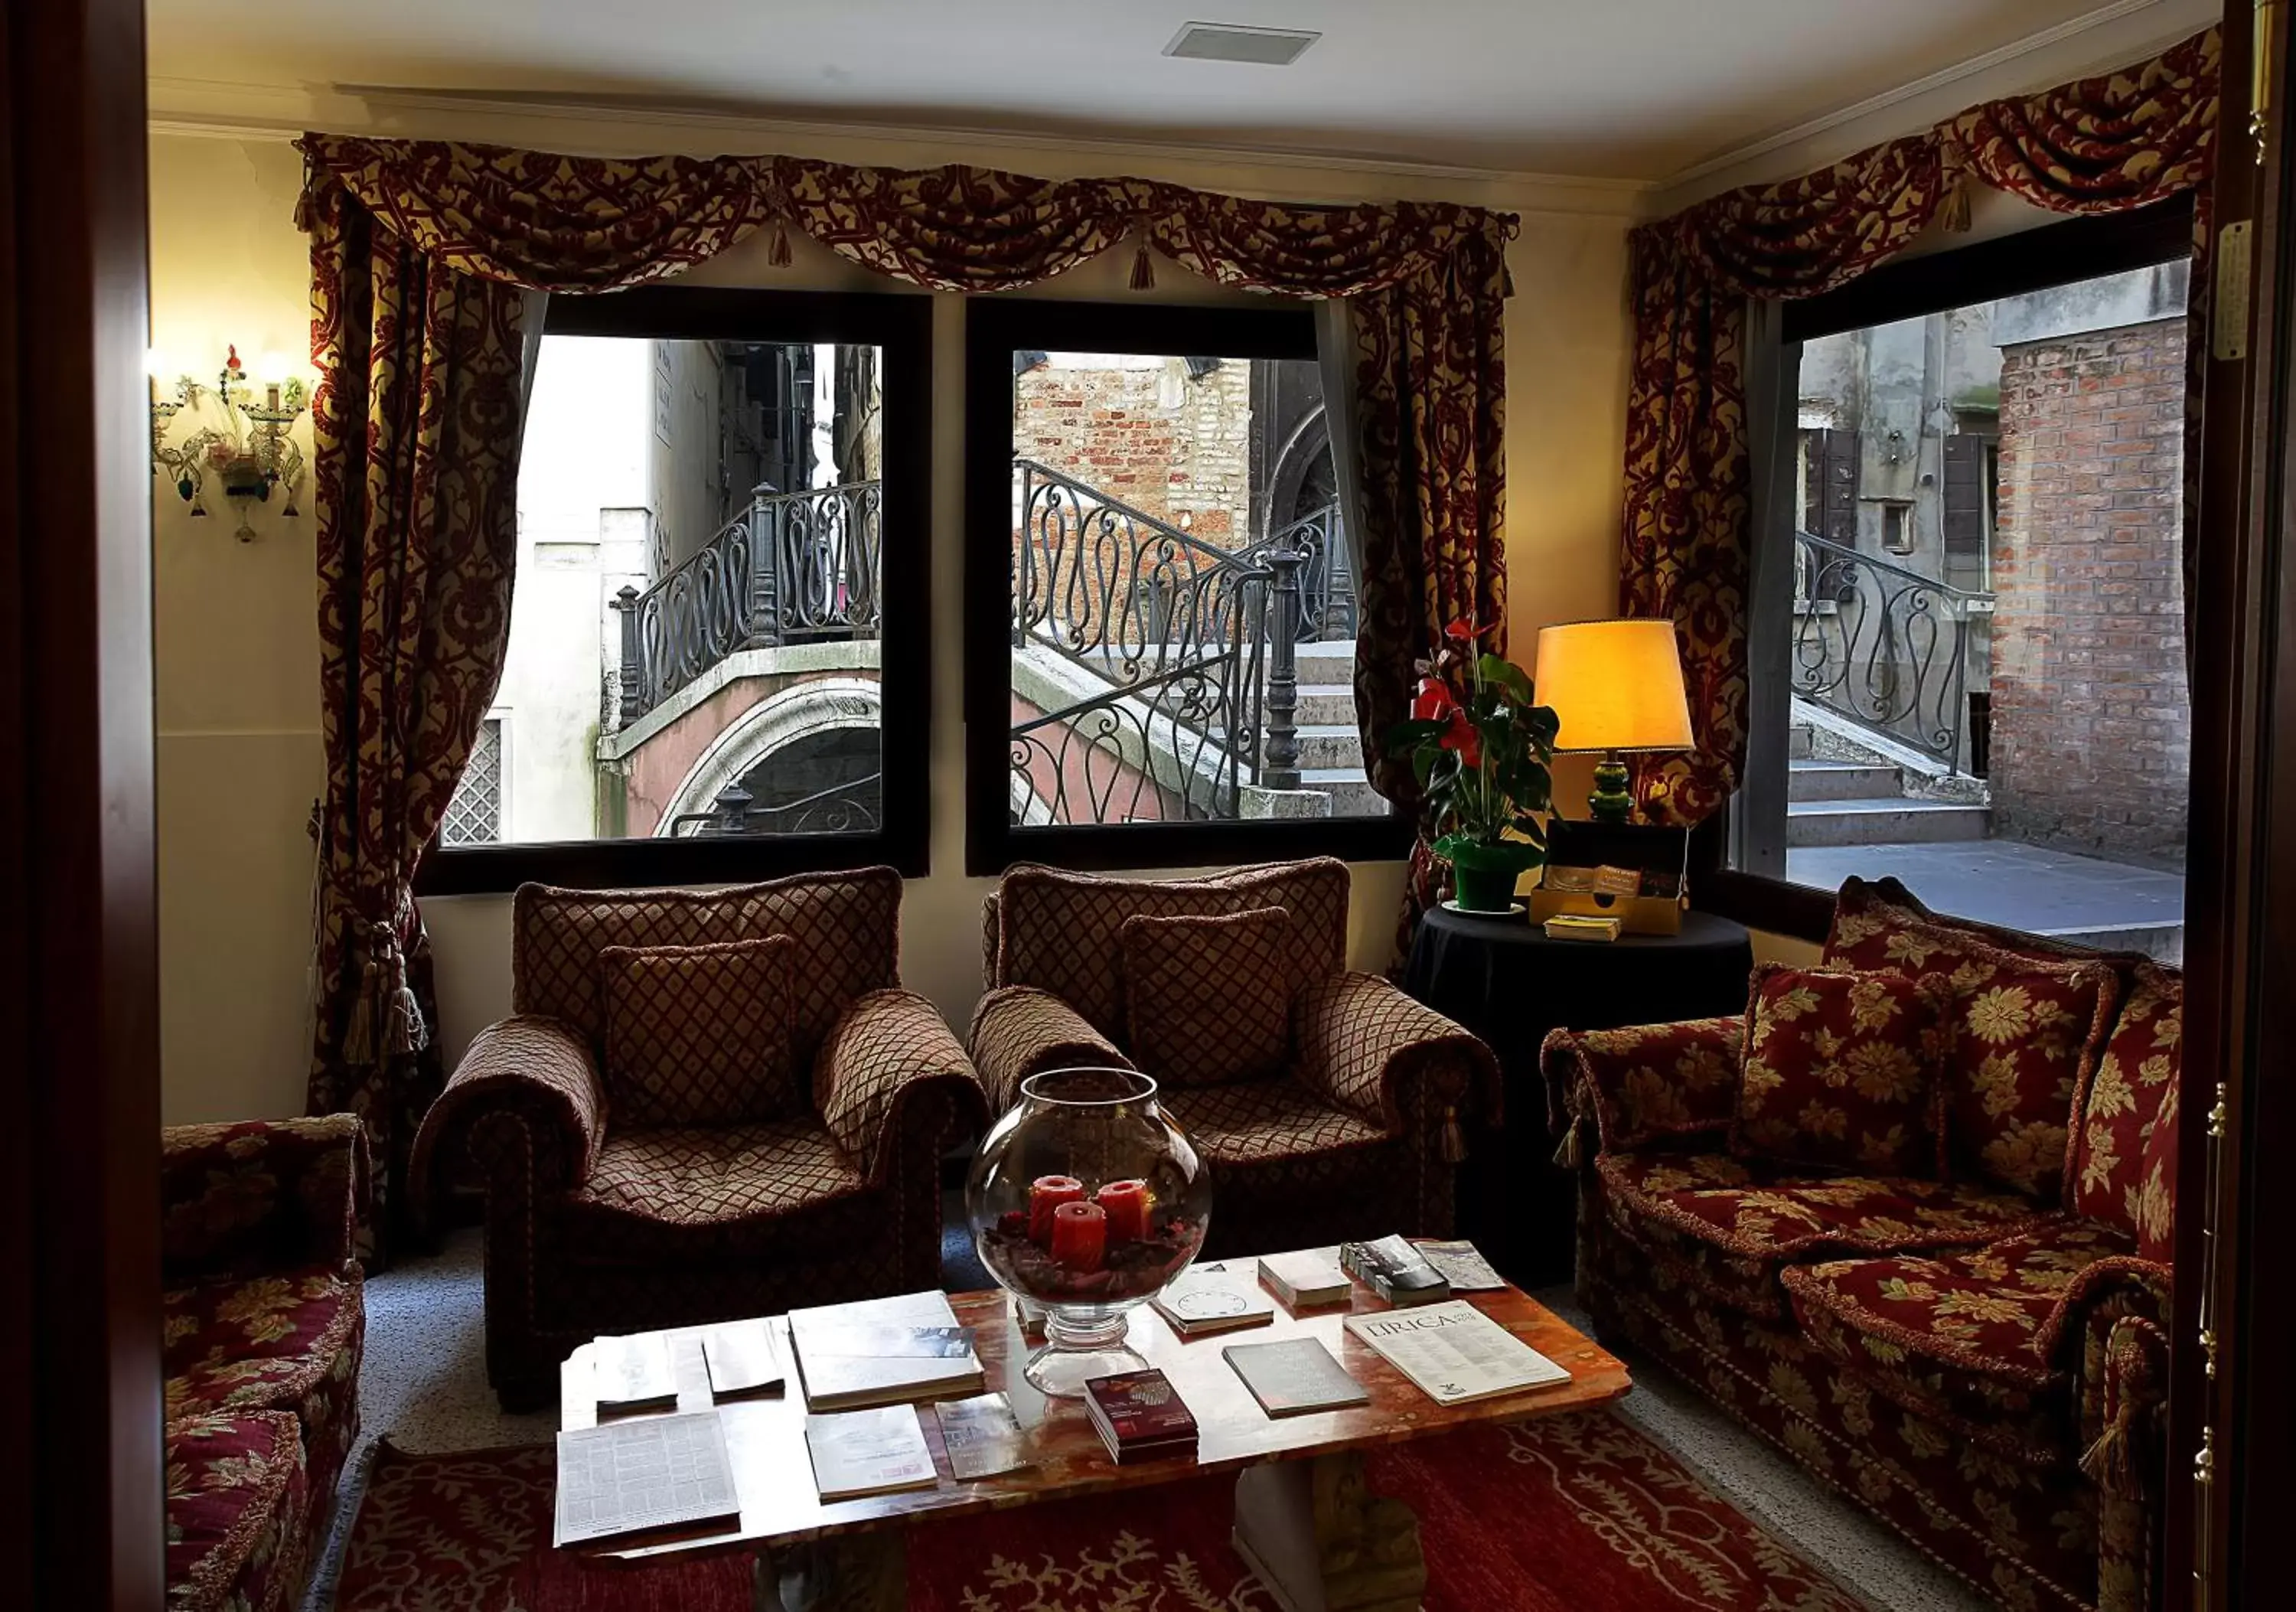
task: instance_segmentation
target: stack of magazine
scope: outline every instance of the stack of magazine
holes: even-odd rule
[[[960,1326],[945,1294],[931,1291],[859,1303],[792,1311],[788,1319],[807,1410],[816,1413],[861,1409],[980,1393],[987,1382],[968,1331]]]

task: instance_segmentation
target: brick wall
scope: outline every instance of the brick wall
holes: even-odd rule
[[[1112,355],[1105,364],[1090,364],[1092,355],[1059,355],[1016,379],[1014,451],[1082,481],[1115,498],[1220,547],[1241,547],[1250,536],[1250,364],[1231,359],[1201,378],[1191,378],[1181,358],[1152,359],[1138,368]]]
[[[2180,570],[2185,325],[2172,319],[2004,348],[1999,515],[1995,536],[1991,775],[1997,836],[2181,868],[2185,851],[2190,720]]]

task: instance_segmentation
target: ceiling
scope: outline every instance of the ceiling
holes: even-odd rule
[[[150,61],[155,76],[233,84],[369,86],[740,111],[775,118],[1170,143],[1657,182],[1718,154],[2091,16],[2160,9],[2165,35],[2192,6],[2175,0],[149,0]],[[1168,59],[1160,53],[1189,20],[1317,29],[1324,37],[1288,69]]]

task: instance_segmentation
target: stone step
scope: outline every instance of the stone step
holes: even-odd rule
[[[1355,668],[1355,646],[1348,641],[1305,643],[1299,646],[1296,654],[1297,675],[1301,688],[1352,688]]]
[[[1353,727],[1357,720],[1353,690],[1349,688],[1301,689],[1295,720],[1301,725]]]
[[[1901,793],[1901,776],[1897,768],[1886,765],[1808,759],[1790,761],[1789,798],[1791,802],[1842,801],[1892,797]]]
[[[1352,769],[1360,773],[1363,764],[1359,732],[1352,723],[1345,725],[1300,726],[1296,730],[1300,746],[1300,766],[1304,769]]]
[[[1348,768],[1302,769],[1300,776],[1302,788],[1319,791],[1332,796],[1333,816],[1376,816],[1385,811],[1388,804],[1371,785],[1360,765]]]
[[[1787,844],[1789,848],[1900,843],[1925,843],[1986,839],[1989,830],[1989,808],[1894,797],[1791,802],[1787,809]]]
[[[1795,761],[1809,759],[1814,753],[1814,741],[1811,728],[1806,725],[1796,725],[1789,729],[1789,758]]]

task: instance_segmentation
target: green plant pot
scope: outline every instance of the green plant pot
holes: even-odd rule
[[[1455,877],[1456,904],[1461,909],[1472,912],[1503,914],[1510,912],[1514,903],[1516,884],[1522,874],[1544,861],[1539,849],[1525,843],[1510,841],[1494,844],[1447,835],[1434,846],[1437,853],[1451,863]]]

